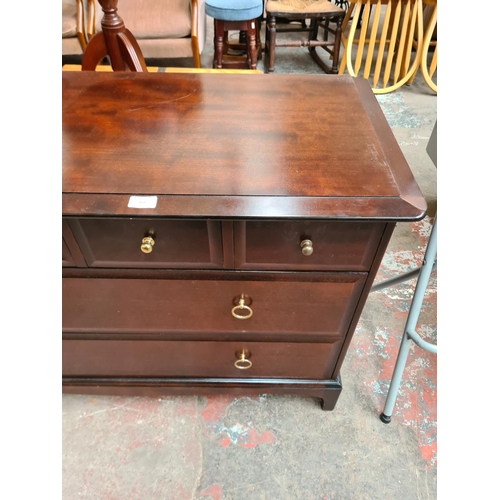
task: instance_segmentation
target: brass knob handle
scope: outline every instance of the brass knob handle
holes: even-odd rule
[[[250,318],[253,314],[253,310],[247,305],[245,305],[245,298],[242,296],[239,300],[237,305],[236,306],[232,308],[231,312],[234,317],[238,319],[246,319]]]
[[[305,240],[303,240],[300,244],[302,250],[302,254],[305,256],[308,256],[312,254],[313,252],[313,244],[311,240],[307,239]]]
[[[234,366],[238,369],[242,370],[249,369],[252,365],[252,363],[248,358],[252,355],[247,351],[244,350],[238,353],[237,351],[236,355],[238,359],[234,362]]]
[[[144,253],[151,253],[153,249],[153,245],[156,243],[152,237],[145,237],[142,239],[141,250]]]

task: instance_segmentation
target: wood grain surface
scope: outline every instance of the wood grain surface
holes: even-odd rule
[[[329,217],[333,217],[331,200],[348,199],[360,218],[423,218],[426,206],[417,185],[374,96],[364,92],[365,83],[346,76],[318,75],[154,74],[63,72],[63,194],[78,196],[90,194],[85,205],[78,208],[83,215],[102,208],[102,201],[92,199],[96,195],[128,197],[133,194],[166,196],[170,201],[176,197],[199,197],[222,217],[238,217],[247,215],[252,206],[252,197],[268,199],[268,210],[262,209],[258,216],[276,217],[273,201],[282,202],[279,216],[301,216],[301,209],[295,209],[295,199],[314,198],[318,217],[323,215],[322,202],[330,207]],[[245,198],[245,206],[229,207],[223,213],[215,208],[226,197]],[[381,203],[382,209],[373,210],[372,203]],[[185,216],[196,215],[188,212],[191,204],[186,204]],[[154,215],[167,215],[157,208]]]

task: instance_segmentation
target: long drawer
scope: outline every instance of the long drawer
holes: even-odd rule
[[[342,346],[342,340],[331,344],[320,343],[312,344],[236,342],[203,342],[134,340],[63,340],[62,351],[63,376],[102,377],[271,377],[318,379],[329,377]]]
[[[345,336],[366,279],[366,273],[248,273],[229,272],[217,274],[219,279],[198,279],[175,279],[64,278],[62,288],[62,305],[63,333],[124,334],[160,334],[169,339],[168,335],[197,332],[212,335],[209,339],[220,340],[231,340],[237,335],[255,336],[255,340],[262,340],[257,334],[292,334],[291,340],[297,340],[294,336],[317,336],[312,341],[330,340]],[[193,338],[203,339],[208,337],[198,336]]]

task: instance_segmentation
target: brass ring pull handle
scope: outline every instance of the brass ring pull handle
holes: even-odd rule
[[[234,362],[234,366],[238,369],[243,370],[249,369],[252,365],[252,363],[248,358],[250,357],[250,353],[246,351],[242,351],[238,353],[235,355],[239,358]]]
[[[249,306],[245,305],[245,299],[246,298],[242,297],[239,300],[238,305],[232,308],[231,312],[232,314],[235,318],[245,320],[243,319],[248,319],[253,315],[253,311]],[[241,311],[238,314],[237,311]]]
[[[144,253],[151,253],[153,249],[155,242],[153,238],[149,236],[150,237],[145,237],[142,239],[141,250]]]
[[[305,256],[310,256],[313,252],[313,244],[311,240],[307,239],[306,239],[302,241],[301,241],[300,245],[302,250],[302,254]]]

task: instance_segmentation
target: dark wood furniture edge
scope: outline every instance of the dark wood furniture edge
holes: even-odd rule
[[[129,333],[72,332],[70,331],[64,331],[62,335],[62,340],[133,340],[142,341],[153,340],[180,341],[231,342],[237,337],[237,340],[242,342],[277,343],[282,342],[287,343],[330,343],[343,342],[344,337],[334,334],[325,334],[321,333],[315,334],[291,333],[253,332],[247,333],[243,332],[232,332],[217,333],[217,338],[215,341],[213,332],[185,332],[162,334],[164,333],[143,333],[139,334]]]
[[[280,219],[288,218],[370,220],[418,221],[425,216],[425,209],[417,208],[411,201],[411,195],[406,199],[395,197],[360,197],[356,198],[340,197],[305,197],[253,196],[159,195],[156,209],[136,209],[127,207],[128,201],[132,194],[62,193],[62,214],[67,217],[106,216],[118,217],[123,216],[202,218],[205,217],[217,219],[241,218]]]
[[[421,219],[424,217],[427,209],[427,204],[423,196],[403,153],[381,108],[377,100],[374,98],[373,93],[368,81],[362,78],[354,78],[353,80],[361,102],[372,125],[374,132],[377,137],[387,159],[391,167],[391,171],[395,182],[401,194],[401,199],[422,213]]]
[[[334,409],[342,390],[341,379],[339,375],[335,380],[279,379],[240,379],[218,378],[134,378],[114,377],[106,378],[62,377],[62,394],[107,395],[159,397],[163,395],[176,396],[194,395],[199,396],[217,394],[233,394],[237,396],[244,396],[262,394],[280,394],[295,395],[305,397],[315,397],[321,399],[322,410],[329,411]]]
[[[345,338],[344,343],[333,372],[332,379],[334,379],[339,376],[339,372],[352,340],[353,336],[372,286],[379,269],[380,264],[385,254],[386,249],[388,245],[395,227],[395,223],[388,223],[380,242],[379,247],[375,255],[370,272],[366,280],[353,316]]]
[[[222,269],[201,269],[141,268],[66,268],[62,270],[62,278],[73,278],[130,279],[158,279],[195,280],[227,280],[231,281],[237,278],[243,280],[272,281],[277,280],[295,282],[354,282],[368,274],[366,272],[334,271],[300,271],[292,270],[271,272],[260,270],[253,271],[245,270],[233,270],[229,271]]]

